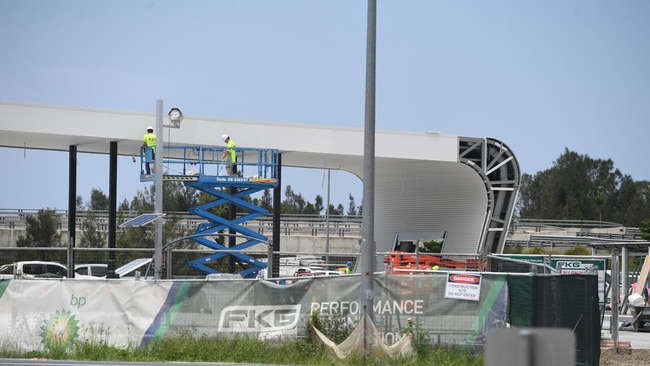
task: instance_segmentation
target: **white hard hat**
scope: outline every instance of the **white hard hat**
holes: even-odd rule
[[[147,131],[152,130],[153,132],[154,128],[152,126],[148,126],[147,129]]]
[[[227,134],[223,134],[221,137],[224,142],[226,142],[226,141],[229,137],[229,135]]]

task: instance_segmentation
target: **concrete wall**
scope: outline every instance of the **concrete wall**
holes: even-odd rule
[[[25,229],[18,229],[0,228],[0,247],[15,247],[19,236],[21,235],[25,236]],[[67,236],[67,231],[66,234]],[[67,237],[66,240],[67,242]]]
[[[281,251],[307,253],[322,253],[326,252],[326,237],[316,236],[281,236]],[[358,254],[360,250],[361,238],[341,237],[330,237],[329,242],[329,252],[332,253]]]

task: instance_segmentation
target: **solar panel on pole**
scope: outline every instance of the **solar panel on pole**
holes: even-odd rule
[[[155,213],[153,214],[143,214],[124,223],[119,225],[120,228],[131,227],[140,227],[148,224],[165,215],[164,213],[157,214]]]

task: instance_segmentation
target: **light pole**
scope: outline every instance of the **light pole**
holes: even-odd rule
[[[362,229],[363,233],[361,253],[361,290],[359,303],[369,316],[370,320],[374,322],[373,304],[374,300],[374,273],[376,265],[376,245],[374,239],[375,154],[375,81],[376,67],[375,63],[376,55],[376,14],[377,0],[368,0],[367,31],[366,75],[364,142],[363,201]],[[368,339],[368,334],[364,332],[364,339]],[[369,347],[365,347],[366,355],[369,351]],[[364,344],[369,345],[370,340]]]
[[[155,214],[163,214],[163,167],[164,141],[163,127],[172,128],[180,128],[180,124],[183,118],[182,112],[177,108],[172,108],[168,114],[171,124],[167,125],[163,125],[163,118],[162,116],[163,104],[162,100],[156,100],[156,133],[160,135],[160,143],[156,142],[155,167],[154,198],[155,209]],[[154,276],[156,280],[160,279],[162,275],[163,220],[161,215],[160,218],[156,220],[155,235],[154,270]]]

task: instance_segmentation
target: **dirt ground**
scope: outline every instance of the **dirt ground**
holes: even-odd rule
[[[617,353],[612,349],[601,349],[601,352],[599,366],[644,366],[650,364],[650,349],[633,349],[629,351],[619,349],[619,353]]]

